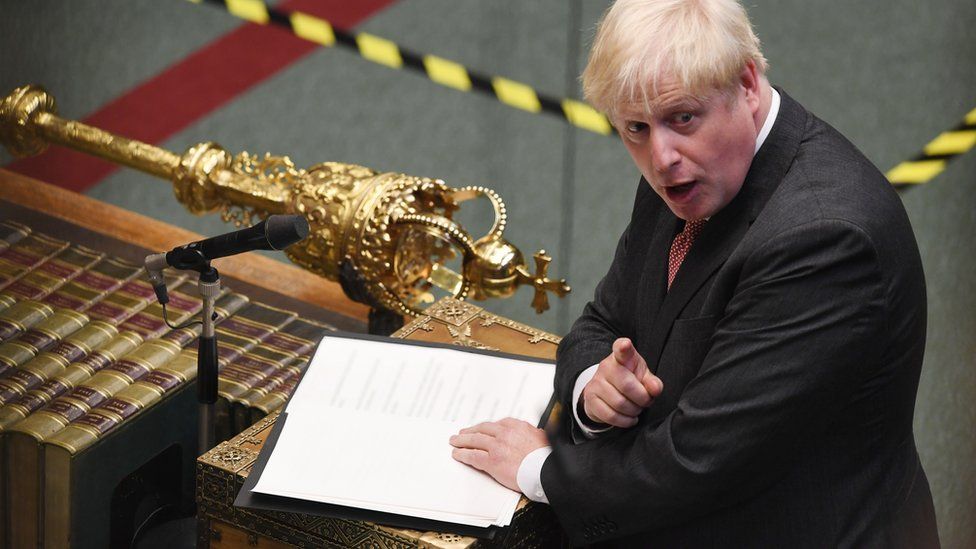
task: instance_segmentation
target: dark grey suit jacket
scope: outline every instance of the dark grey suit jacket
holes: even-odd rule
[[[664,385],[663,394],[643,413],[636,428],[615,430],[587,442],[557,441],[542,470],[542,483],[552,506],[573,542],[646,547],[924,547],[938,545],[931,494],[915,448],[912,420],[925,340],[926,296],[919,253],[904,207],[883,175],[847,140],[781,91],[781,107],[771,133],[755,157],[739,195],[708,222],[686,258],[669,292],[665,292],[668,247],[682,224],[642,179],[631,218],[609,271],[559,349],[555,389],[568,408],[577,374],[608,356],[615,338],[628,336]]]

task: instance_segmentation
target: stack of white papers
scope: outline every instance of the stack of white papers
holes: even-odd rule
[[[551,397],[554,368],[552,364],[477,354],[459,350],[328,336],[321,343],[305,375],[285,411],[287,419],[268,462],[252,491],[479,527],[509,525],[520,495],[502,486],[487,475],[453,460],[448,439],[462,428],[511,416],[537,425]]]

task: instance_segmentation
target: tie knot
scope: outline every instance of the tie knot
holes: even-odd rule
[[[700,220],[687,221],[681,234],[685,234],[688,240],[693,240],[699,235],[707,221],[706,219],[698,219]]]

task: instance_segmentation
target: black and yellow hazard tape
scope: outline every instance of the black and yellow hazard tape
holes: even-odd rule
[[[526,84],[497,76],[491,76],[471,70],[456,62],[433,55],[416,53],[387,39],[364,32],[354,33],[332,26],[327,20],[299,12],[286,12],[268,6],[261,0],[188,0],[198,4],[206,2],[220,7],[236,17],[259,24],[273,24],[287,29],[295,35],[326,47],[341,46],[355,50],[364,59],[396,69],[406,69],[416,71],[435,83],[461,91],[479,92],[494,97],[503,104],[532,113],[545,113],[556,116],[579,128],[605,135],[612,135],[616,133],[606,116],[585,103],[573,99],[552,97],[538,92]],[[897,188],[901,189],[926,183],[944,171],[948,162],[976,147],[976,109],[972,109],[958,126],[941,134],[925,146],[922,152],[912,159],[899,164],[886,173],[887,178]]]
[[[328,47],[337,46],[348,47],[358,52],[364,59],[393,68],[416,71],[435,83],[461,91],[479,92],[493,96],[503,104],[532,113],[544,113],[554,115],[577,127],[609,136],[615,132],[606,117],[585,103],[575,100],[552,97],[539,93],[529,85],[501,77],[487,75],[471,70],[456,62],[433,55],[416,53],[384,38],[363,32],[353,33],[334,27],[326,20],[299,12],[285,12],[268,6],[261,0],[188,0],[195,3],[206,2],[220,7],[237,17],[259,24],[272,24],[286,28],[296,36]]]
[[[949,161],[973,149],[976,144],[976,109],[972,109],[964,118],[962,122],[955,127],[941,134],[924,146],[923,151],[910,160],[902,162],[887,172],[886,176],[892,184],[898,187],[904,187],[927,183],[943,171]]]

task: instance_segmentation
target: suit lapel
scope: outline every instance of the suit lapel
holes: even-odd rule
[[[719,269],[736,247],[786,174],[798,149],[807,113],[782,90],[778,90],[781,96],[780,110],[771,132],[755,157],[739,193],[729,204],[709,220],[687,254],[669,291],[664,296],[660,306],[651,317],[654,321],[649,331],[650,340],[645,358],[655,371],[674,321],[690,300],[714,272]],[[663,251],[652,249],[649,261],[655,261],[656,265],[648,265],[648,272],[658,272],[665,269],[671,241],[669,237]],[[666,287],[666,272],[663,285],[658,287],[660,292]],[[674,236],[673,229],[666,234]]]
[[[721,266],[741,240],[749,225],[748,216],[743,215],[742,208],[731,203],[708,221],[686,256],[678,272],[670,289],[665,296],[651,328],[650,356],[656,367],[674,320],[711,274]],[[659,263],[666,266],[668,254],[667,249],[663,255],[656,257]]]
[[[653,321],[658,315],[666,294],[667,278],[667,262],[661,258],[667,258],[672,240],[677,230],[679,223],[678,219],[667,207],[663,207],[653,230],[641,271],[641,275],[636,303],[640,304],[641,310],[637,316],[636,334],[653,334]],[[645,349],[646,338],[644,342],[636,343],[638,349]]]

